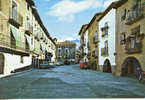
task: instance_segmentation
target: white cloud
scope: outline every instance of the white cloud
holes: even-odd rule
[[[104,8],[107,8],[112,2],[117,1],[119,0],[106,0],[104,4]]]
[[[44,0],[48,2],[51,0]]]
[[[66,41],[71,41],[76,39],[72,37],[65,37],[64,39],[60,39],[57,41],[61,42]]]
[[[77,2],[75,2],[72,0],[61,0],[61,1],[57,3],[51,7],[49,12],[48,13],[49,15],[59,17],[57,18],[61,21],[66,21],[70,22],[73,21],[74,17],[74,15],[81,12],[91,8],[96,8],[101,6],[101,3],[97,0],[85,0]]]

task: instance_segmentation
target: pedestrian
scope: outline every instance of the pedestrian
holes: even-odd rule
[[[142,80],[142,72],[141,68],[137,67],[138,78],[139,82]]]

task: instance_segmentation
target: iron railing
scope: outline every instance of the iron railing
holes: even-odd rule
[[[18,28],[23,25],[23,16],[19,13],[15,11],[12,10],[10,14],[9,23],[10,23],[16,27]]]
[[[27,24],[26,28],[26,32],[25,30],[26,34],[28,34],[29,35],[33,33],[33,26],[31,24]]]
[[[126,53],[130,54],[135,53],[140,53],[142,50],[142,42],[141,41],[137,42],[135,41],[134,47],[131,47],[131,42],[128,42],[125,46]]]
[[[130,25],[138,21],[144,17],[143,8],[143,7],[138,6],[134,6],[130,12],[129,13],[126,20],[126,24],[129,25]]]

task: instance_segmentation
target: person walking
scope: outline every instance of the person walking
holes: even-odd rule
[[[141,68],[137,67],[137,74],[139,82],[142,80],[142,72]]]

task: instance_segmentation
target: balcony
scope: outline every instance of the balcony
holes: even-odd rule
[[[19,13],[14,13],[12,10],[12,12],[9,19],[9,23],[18,28],[21,26],[22,26],[23,22],[23,18],[21,14]]]
[[[109,27],[107,21],[104,26],[104,27],[101,28],[102,33],[102,37],[106,36],[107,34],[108,36]]]
[[[140,41],[141,42],[136,43],[138,42],[135,43],[134,47],[129,46],[132,44],[130,42],[126,44],[125,49],[127,54],[141,53],[142,51],[142,42]]]
[[[130,25],[133,24],[138,21],[142,19],[143,17],[144,19],[143,8],[142,7],[138,7],[134,6],[132,10],[130,12],[126,20],[126,25]]]
[[[31,35],[33,32],[33,26],[29,24],[28,23],[25,31],[26,34]]]
[[[104,47],[106,48],[101,48],[101,56],[108,56],[109,55],[108,52],[108,48]]]
[[[1,35],[0,33],[0,52],[3,52],[13,54],[25,56],[29,56],[29,52],[23,47],[22,48],[22,44],[24,47],[24,43],[22,42],[17,41],[13,41],[12,37],[9,36],[2,33]],[[21,46],[21,47],[16,45],[16,44],[20,44]]]

